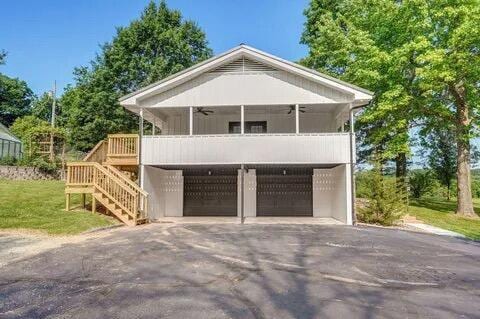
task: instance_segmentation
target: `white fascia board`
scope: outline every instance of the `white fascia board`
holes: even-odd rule
[[[172,88],[228,62],[232,61],[243,56],[248,57],[257,61],[285,71],[291,73],[298,75],[313,81],[340,91],[352,96],[352,103],[357,104],[358,101],[371,101],[373,93],[350,84],[320,73],[297,64],[274,56],[259,50],[243,45],[242,45],[215,57],[214,57],[148,86],[119,99],[122,106],[137,106],[139,101]]]

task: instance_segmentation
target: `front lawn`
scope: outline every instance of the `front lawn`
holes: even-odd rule
[[[60,181],[18,181],[0,180],[0,229],[23,229],[36,230],[56,235],[65,234],[77,234],[93,228],[107,226],[118,222],[114,219],[103,215],[95,214],[80,209],[80,195],[72,195],[72,206],[75,210],[67,212],[65,210],[64,182]]]
[[[480,240],[480,219],[472,219],[460,217],[455,214],[456,206],[456,202],[439,199],[426,198],[428,199],[421,199],[412,201],[409,210],[409,214],[426,223],[435,226],[460,233],[474,240]],[[480,215],[480,200],[476,199],[474,203],[476,213]]]

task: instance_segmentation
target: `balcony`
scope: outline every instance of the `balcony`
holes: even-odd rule
[[[246,134],[202,135],[161,135],[143,136],[142,141],[142,165],[211,165],[220,164],[225,165],[242,164],[342,164],[350,162],[349,133],[300,133],[298,134]]]

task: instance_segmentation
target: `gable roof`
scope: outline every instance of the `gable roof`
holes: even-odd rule
[[[1,123],[0,124],[0,139],[8,140],[14,142],[21,143],[21,141],[9,131],[9,129]]]
[[[210,71],[243,57],[254,61],[262,63],[277,69],[292,73],[345,93],[353,95],[355,101],[365,104],[372,99],[373,92],[367,90],[327,75],[272,55],[246,45],[242,44],[226,52],[206,60],[191,67],[163,79],[120,98],[120,104],[126,106],[132,106],[137,104],[137,100],[141,100],[170,89],[202,74]]]

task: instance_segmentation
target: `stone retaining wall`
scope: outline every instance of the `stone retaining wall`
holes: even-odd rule
[[[61,177],[61,173],[62,172],[58,171],[52,174],[44,172],[35,167],[17,166],[0,166],[0,179],[17,180],[59,180]]]

